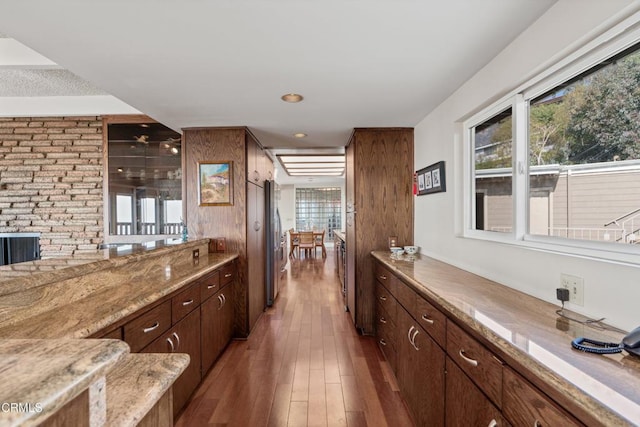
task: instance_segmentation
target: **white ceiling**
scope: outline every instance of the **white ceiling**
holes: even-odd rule
[[[171,1],[149,0],[126,1],[66,0],[3,0],[0,4],[0,32],[23,43],[65,69],[91,83],[78,93],[99,98],[102,93],[110,94],[177,131],[185,127],[247,125],[266,147],[285,149],[312,147],[344,147],[353,127],[414,126],[541,15],[555,0],[336,0],[314,2],[307,0],[191,0]],[[12,96],[17,106],[30,96],[24,87],[10,88],[0,85],[0,96]],[[291,92],[301,93],[306,98],[299,104],[282,103],[280,95]],[[31,86],[43,91],[43,84],[37,85],[42,72],[30,72]],[[0,78],[5,79],[18,67],[4,66]],[[292,137],[297,131],[309,134],[301,141]],[[58,96],[59,85],[46,89]],[[65,71],[57,70],[58,79]]]

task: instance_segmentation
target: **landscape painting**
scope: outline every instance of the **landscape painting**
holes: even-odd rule
[[[205,206],[228,205],[233,205],[232,164],[231,160],[223,162],[201,162],[198,164],[199,176],[199,206]]]

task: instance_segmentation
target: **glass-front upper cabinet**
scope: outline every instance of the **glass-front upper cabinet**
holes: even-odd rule
[[[180,235],[182,231],[182,202],[181,135],[173,130],[148,118],[138,116],[134,117],[105,118],[106,146],[108,173],[107,186],[108,204],[105,208],[105,243],[131,243],[149,239],[150,235],[163,236]]]

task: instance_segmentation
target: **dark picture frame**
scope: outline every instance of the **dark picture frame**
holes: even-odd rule
[[[417,171],[418,185],[418,191],[417,195],[423,195],[446,191],[445,161],[440,161]]]
[[[208,161],[204,162],[198,162],[198,194],[199,206],[229,206],[233,205],[233,165],[232,161]]]

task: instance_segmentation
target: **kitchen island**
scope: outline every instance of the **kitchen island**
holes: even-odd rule
[[[395,256],[387,252],[377,251],[372,253],[375,260],[379,322],[377,335],[383,351],[394,367],[401,389],[407,372],[403,359],[404,349],[426,351],[443,366],[433,374],[438,380],[422,386],[422,390],[433,391],[433,383],[446,390],[446,397],[429,402],[431,406],[439,406],[440,413],[447,417],[460,413],[467,416],[478,414],[486,409],[494,420],[504,417],[513,425],[548,425],[640,425],[640,358],[626,353],[598,355],[572,349],[571,342],[575,337],[586,337],[606,342],[619,343],[625,333],[603,325],[587,325],[570,320],[556,313],[559,307],[450,265],[422,255]],[[483,410],[467,407],[462,411],[455,411],[458,404],[465,405],[473,401],[481,402]],[[568,316],[585,321],[583,316],[567,312]],[[451,390],[458,390],[462,395],[450,396]],[[464,395],[475,390],[473,399]],[[426,375],[426,369],[419,374]]]
[[[2,267],[0,271],[0,347],[8,358],[3,360],[2,371],[11,368],[15,374],[6,378],[0,390],[0,401],[17,403],[14,408],[0,414],[0,425],[37,424],[60,415],[60,411],[84,395],[90,396],[79,403],[81,413],[90,414],[91,425],[154,425],[160,418],[166,426],[172,422],[171,386],[194,361],[188,354],[164,352],[155,354],[132,354],[127,343],[112,339],[88,340],[83,338],[106,338],[106,332],[122,324],[146,309],[179,294],[183,288],[194,283],[235,260],[236,254],[208,253],[208,239],[186,242],[166,241],[101,250],[90,256],[35,261]],[[58,363],[48,371],[39,365],[53,354]],[[50,380],[66,372],[62,382]],[[84,369],[66,369],[65,366],[80,366]],[[32,372],[32,379],[22,375],[28,371]],[[199,358],[196,369],[200,373]],[[28,403],[39,406],[26,407]]]

